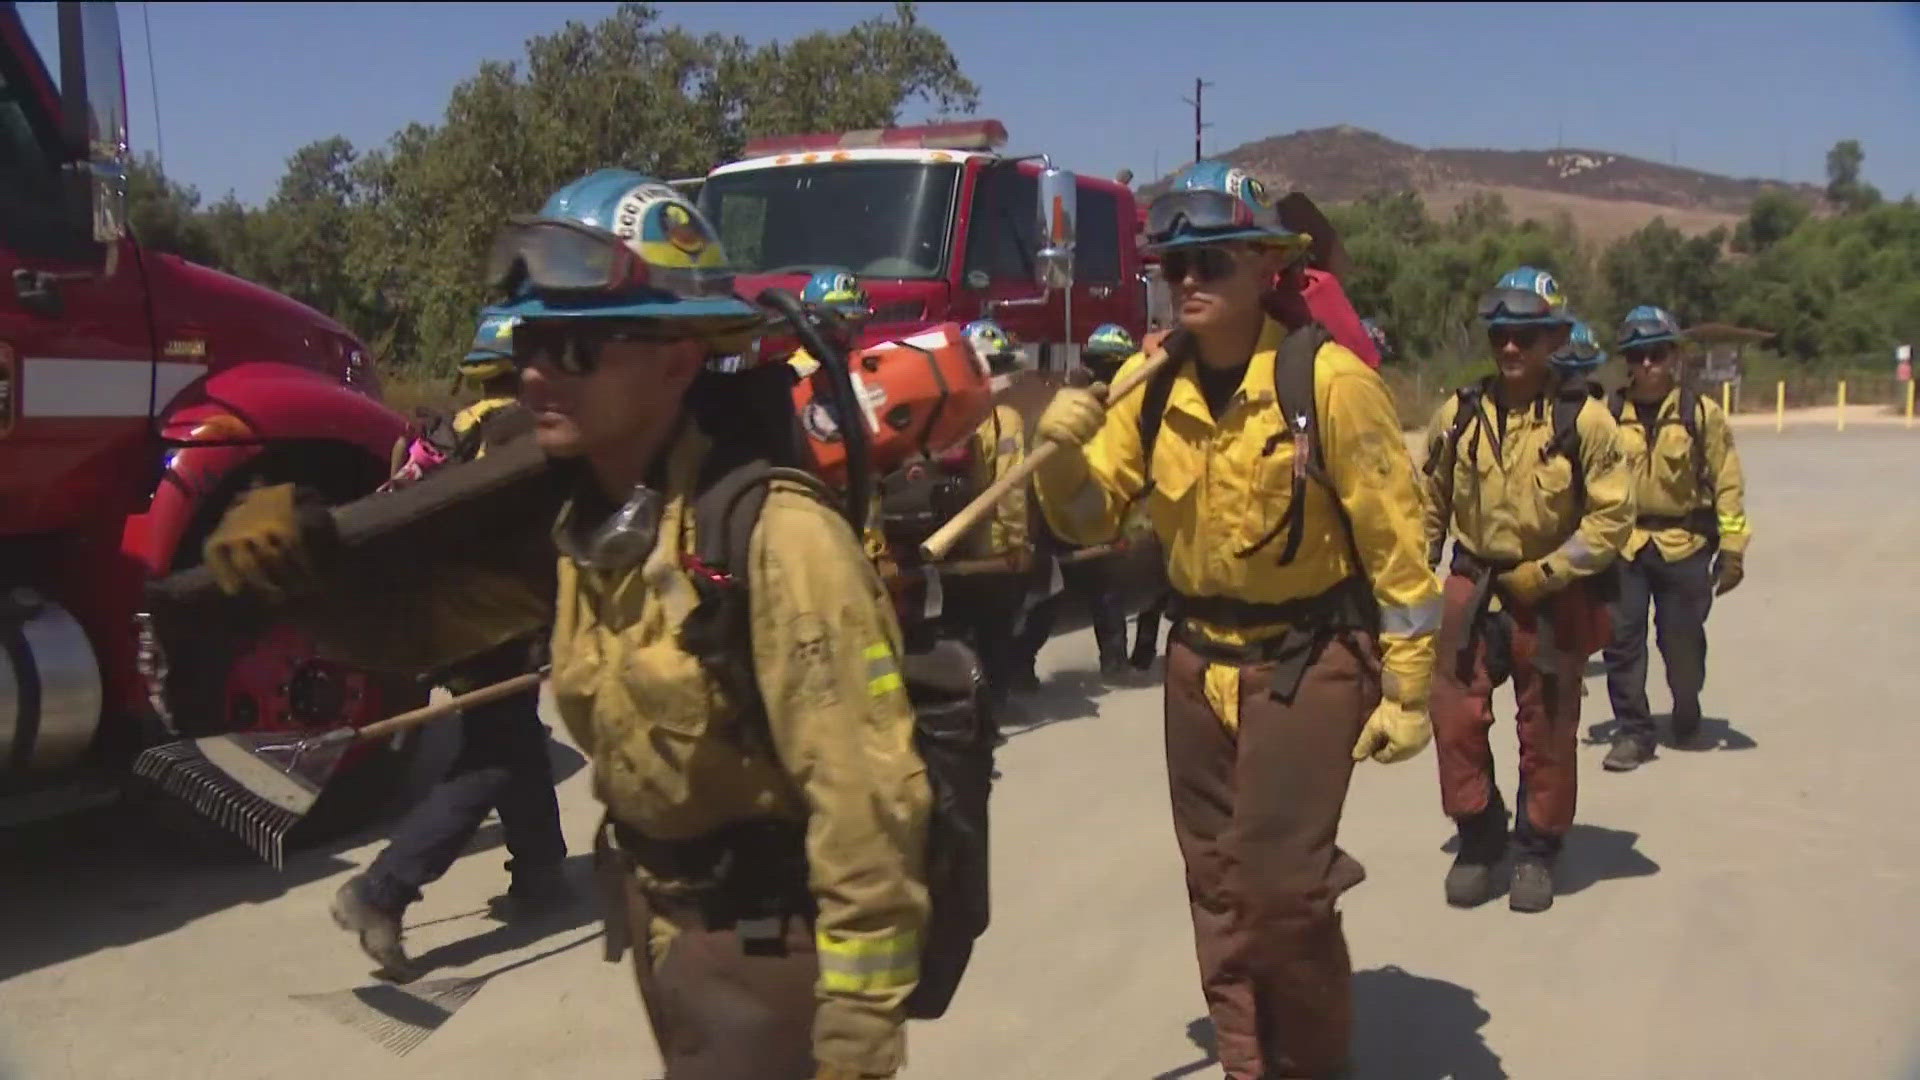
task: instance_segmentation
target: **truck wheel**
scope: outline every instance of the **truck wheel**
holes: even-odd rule
[[[344,725],[357,727],[425,704],[432,687],[409,678],[374,672],[322,658],[313,637],[290,621],[273,623],[258,634],[240,636],[202,627],[161,642],[168,664],[166,696],[174,723],[187,737],[232,732],[278,732],[316,734]],[[406,782],[419,739],[409,732],[395,738],[349,750],[318,802],[287,839],[290,846],[332,839],[371,823],[392,806]],[[357,456],[333,455],[318,469],[311,460],[267,460],[228,477],[209,497],[179,546],[173,565],[175,572],[200,564],[202,545],[235,497],[257,480],[266,483],[293,481],[319,489],[333,506],[365,495],[383,478],[377,465],[359,466]]]

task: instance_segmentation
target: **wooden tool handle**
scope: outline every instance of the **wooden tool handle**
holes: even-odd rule
[[[537,687],[547,675],[543,670],[517,676],[366,725],[356,730],[355,741],[361,742],[372,741],[426,724],[458,711],[491,703]]]
[[[920,549],[924,559],[939,562],[957,542],[991,512],[994,506],[1010,492],[1022,484],[1062,447],[1059,443],[1047,439],[1032,447],[1022,462],[986,489],[924,542]],[[1116,381],[1106,394],[1105,403],[1110,406],[1152,378],[1170,360],[1171,352],[1163,347],[1138,366]]]

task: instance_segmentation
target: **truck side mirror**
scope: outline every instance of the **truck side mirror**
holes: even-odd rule
[[[64,132],[76,225],[97,243],[112,244],[127,234],[127,175],[129,159],[126,94],[117,11],[113,3],[84,3],[62,0],[58,13],[60,39]]]
[[[1041,246],[1034,259],[1037,284],[1048,289],[1067,289],[1073,281],[1073,259],[1077,226],[1077,188],[1075,174],[1049,166],[1042,170],[1038,178],[1038,221]]]

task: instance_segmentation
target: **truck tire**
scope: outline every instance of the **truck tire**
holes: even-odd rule
[[[167,659],[166,699],[175,725],[187,737],[238,731],[283,731],[315,734],[347,723],[357,727],[425,704],[433,688],[415,679],[364,670],[320,658],[312,637],[290,622],[276,622],[259,633],[240,637],[204,627],[160,641]],[[320,492],[334,506],[370,492],[384,477],[379,464],[341,447],[318,452],[270,454],[228,475],[204,501],[178,547],[170,569],[175,572],[201,564],[203,543],[236,497],[255,483],[295,482]],[[407,781],[419,740],[415,732],[350,751],[318,802],[287,839],[290,848],[335,838],[369,825],[394,806]]]

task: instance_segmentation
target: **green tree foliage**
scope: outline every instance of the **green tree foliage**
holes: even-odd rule
[[[150,162],[133,179],[135,227],[146,242],[269,285],[338,318],[388,361],[444,367],[466,344],[486,289],[481,279],[487,243],[508,214],[534,211],[553,190],[599,167],[624,166],[664,178],[696,176],[739,154],[746,139],[759,135],[886,126],[914,101],[941,115],[971,112],[979,96],[940,36],[921,24],[911,3],[838,34],[819,32],[788,42],[753,47],[738,37],[697,36],[664,24],[653,6],[630,2],[596,25],[573,24],[528,42],[520,62],[489,62],[454,89],[440,123],[412,125],[365,155],[337,136],[297,150],[273,197],[260,208],[245,208],[230,197],[201,211],[197,191],[164,183]]]
[[[1860,173],[1864,160],[1864,151],[1857,140],[1848,139],[1838,142],[1827,155],[1828,201],[1844,211],[1857,212],[1878,205],[1882,199],[1881,193],[1874,187],[1861,181]]]

